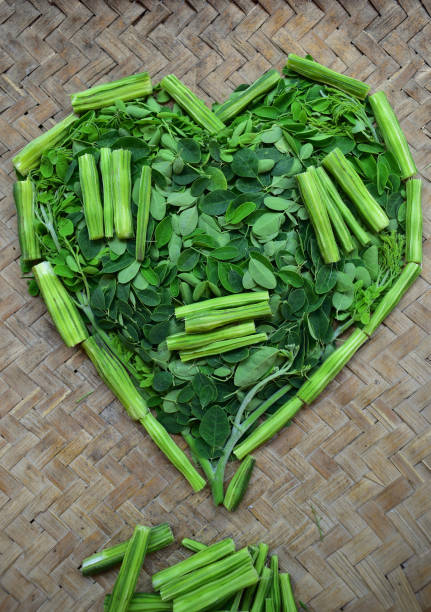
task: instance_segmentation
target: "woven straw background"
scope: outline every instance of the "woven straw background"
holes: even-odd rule
[[[0,1],[0,204],[0,611],[100,610],[104,593],[112,587],[116,571],[94,579],[83,579],[77,569],[82,558],[103,546],[126,538],[137,521],[154,524],[168,519],[179,538],[188,534],[209,542],[232,534],[240,544],[264,540],[279,554],[282,568],[291,572],[296,595],[314,611],[431,611],[431,477],[431,240],[430,186],[431,172],[431,2],[379,0],[315,1],[288,0],[222,0],[154,1],[103,0]],[[257,467],[243,507],[233,515],[214,507],[207,490],[195,495],[139,428],[131,422],[97,376],[82,351],[64,347],[40,300],[29,297],[19,269],[15,211],[11,194],[13,176],[10,159],[19,148],[69,112],[68,93],[147,68],[156,81],[172,71],[206,100],[221,100],[238,84],[252,81],[271,66],[282,68],[288,52],[309,53],[323,63],[387,91],[405,130],[424,181],[424,268],[421,276],[388,319],[315,404],[301,412],[290,428],[257,453]],[[174,546],[147,559],[148,573],[183,554]],[[148,586],[148,576],[143,573],[140,587]],[[324,534],[320,539],[315,516]]]

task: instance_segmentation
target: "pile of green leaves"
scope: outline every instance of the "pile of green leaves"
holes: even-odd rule
[[[378,138],[368,105],[335,89],[314,83],[287,72],[273,90],[252,104],[220,133],[213,137],[195,123],[160,89],[149,98],[89,112],[72,125],[65,143],[44,155],[39,168],[30,174],[38,193],[37,217],[43,257],[50,262],[93,328],[105,331],[114,349],[169,433],[191,432],[199,457],[213,460],[222,455],[238,407],[248,389],[281,367],[283,373],[263,385],[250,404],[250,410],[288,382],[292,395],[310,371],[316,368],[333,349],[335,338],[356,321],[365,324],[377,302],[392,284],[402,266],[405,208],[399,168]],[[319,161],[336,146],[340,148],[354,164],[368,188],[390,217],[390,227],[366,248],[357,248],[335,265],[324,265],[294,176]],[[100,147],[129,149],[132,153],[133,211],[136,218],[141,165],[151,165],[153,184],[148,234],[151,240],[144,263],[135,261],[135,240],[89,241],[82,208],[77,159],[82,153],[92,153],[98,161]],[[189,363],[181,363],[177,354],[167,351],[166,336],[183,330],[173,314],[176,305],[257,288],[270,290],[273,318],[257,322],[257,331],[267,332],[268,343]],[[289,397],[289,392],[270,408],[271,413]],[[38,287],[32,279],[28,287],[35,296]]]

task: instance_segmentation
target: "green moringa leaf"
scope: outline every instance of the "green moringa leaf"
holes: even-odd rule
[[[230,429],[228,420],[226,415],[222,408],[218,406],[211,406],[205,413],[200,423],[199,432],[203,440],[214,450],[222,447],[228,437]]]

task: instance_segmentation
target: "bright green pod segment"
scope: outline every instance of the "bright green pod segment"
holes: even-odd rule
[[[354,78],[337,72],[324,66],[313,60],[303,58],[291,52],[288,56],[287,67],[297,73],[311,80],[323,83],[339,89],[362,100],[367,96],[370,86],[363,82]]]
[[[21,175],[26,176],[30,170],[37,167],[43,154],[59,145],[68,134],[70,126],[80,118],[77,115],[71,114],[48,130],[37,137],[25,146],[12,160],[14,167]]]
[[[231,512],[235,510],[242,500],[246,492],[251,476],[255,463],[255,459],[249,454],[241,463],[231,480],[227,488],[223,503],[226,509]]]
[[[319,166],[317,169],[317,173],[321,182],[323,185],[330,199],[341,215],[353,234],[362,246],[366,246],[371,241],[370,237],[360,224],[342,199],[335,186],[323,167]]]
[[[36,192],[33,182],[28,180],[15,182],[13,188],[13,193],[16,206],[17,214],[18,234],[22,260],[24,261],[34,261],[40,259],[41,255],[36,230],[35,208]]]
[[[407,197],[406,214],[406,263],[422,263],[422,221],[421,198],[421,193],[422,183],[421,179],[411,179],[406,182],[406,193]]]
[[[172,610],[172,604],[169,602],[162,602],[160,595],[151,593],[135,593],[130,600],[128,605],[127,612],[168,612]],[[108,611],[109,606],[111,599],[111,594],[105,595],[104,604],[104,612]]]
[[[403,296],[419,275],[421,271],[421,266],[417,263],[412,262],[407,263],[399,277],[380,302],[373,314],[368,324],[363,328],[363,332],[369,336],[373,334],[374,332],[396,306]]]
[[[297,609],[291,585],[290,579],[290,575],[287,573],[280,573],[279,575],[281,595],[281,612],[297,612]]]
[[[340,257],[339,251],[334,236],[325,204],[321,197],[317,180],[315,175],[307,171],[307,172],[296,175],[302,197],[304,203],[314,229],[320,253],[325,263],[329,264],[339,261]]]
[[[240,567],[226,575],[194,590],[174,600],[173,607],[173,612],[199,612],[205,610],[217,610],[219,606],[238,591],[250,585],[256,584],[258,580],[258,576],[251,562],[249,565]]]
[[[184,439],[188,445],[192,453],[195,462],[199,463],[209,483],[212,484],[214,477],[214,470],[210,460],[204,458],[199,455],[199,452],[197,447],[196,440],[188,430],[183,430],[182,435]],[[196,549],[190,547],[190,550],[197,552],[205,547],[202,544],[201,548]],[[186,539],[187,542],[193,542],[192,540]]]
[[[151,438],[168,459],[187,480],[195,491],[201,490],[205,485],[205,481],[199,474],[185,454],[172,439],[161,423],[151,414],[145,401],[136,388],[123,365],[94,337],[90,337],[83,345],[85,351],[95,366],[101,378],[123,405],[130,417],[134,420],[139,420]]]
[[[85,341],[88,337],[87,330],[77,308],[49,262],[44,261],[33,266],[32,270],[44,301],[54,323],[63,340],[68,347],[72,347]]]
[[[210,311],[216,309],[230,308],[265,301],[269,301],[269,295],[268,291],[256,291],[236,294],[205,300],[178,307],[175,310],[175,316],[178,318],[182,318],[191,316],[203,311]]]
[[[151,167],[143,165],[141,172],[138,200],[137,226],[136,235],[136,261],[143,261],[145,257],[147,238],[147,232],[149,219],[151,196]]]
[[[325,168],[329,170],[345,193],[346,193],[368,226],[376,232],[379,232],[389,224],[389,219],[379,204],[369,192],[351,163],[344,155],[341,150],[337,147],[323,158],[322,162]]]
[[[193,539],[187,538],[183,538],[182,543],[181,541],[182,546],[194,552],[198,552],[208,547],[204,544],[200,542]]]
[[[206,332],[222,326],[256,318],[265,317],[272,314],[270,306],[268,302],[260,302],[262,303],[250,304],[244,306],[201,312],[194,316],[185,318],[185,327],[186,333],[195,333]]]
[[[276,607],[275,606],[275,605],[272,598],[266,598],[265,601],[265,609],[264,607],[265,612],[276,612],[281,609]]]
[[[251,612],[264,612],[265,601],[268,591],[270,591],[271,584],[272,572],[270,568],[264,567],[262,571],[253,602],[251,609]]]
[[[272,571],[271,594],[271,601],[273,605],[275,611],[281,610],[281,594],[279,578],[279,559],[277,555],[272,555],[270,561],[270,567]]]
[[[202,127],[212,134],[215,134],[224,129],[225,125],[216,114],[211,111],[200,98],[199,98],[173,74],[164,77],[160,84],[177,103]]]
[[[148,526],[137,525],[129,542],[116,580],[113,589],[109,603],[108,612],[127,612],[129,603],[135,590],[139,575],[146,553],[151,530]]]
[[[333,201],[330,195],[326,190],[324,183],[320,180],[320,176],[318,172],[314,167],[310,167],[308,170],[315,178],[322,200],[326,208],[330,221],[332,227],[337,239],[337,241],[345,253],[349,253],[353,250],[355,246],[348,228],[339,210]]]
[[[147,404],[136,388],[125,368],[115,356],[105,346],[101,340],[95,336],[90,336],[83,344],[83,348],[95,367],[102,380],[119,400],[129,415],[134,420],[139,420],[145,416],[149,411]]]
[[[114,222],[116,235],[120,239],[128,239],[134,236],[131,200],[131,152],[123,149],[117,149],[112,152],[113,193],[114,207]]]
[[[246,336],[255,333],[256,329],[253,321],[237,324],[235,325],[227,326],[212,332],[198,334],[178,333],[167,337],[167,346],[170,351],[175,350],[187,350],[196,349],[201,347],[205,347],[213,342]]]
[[[356,329],[344,343],[336,349],[298,390],[297,395],[304,403],[309,404],[313,402],[348,362],[362,345],[367,341],[368,337],[366,333],[362,330]]]
[[[268,553],[269,548],[266,543],[259,543],[257,556],[254,565],[256,571],[259,577],[260,577],[263,571]],[[256,591],[256,584],[253,584],[246,589],[244,593],[242,601],[241,600],[240,610],[250,610],[251,607],[254,600],[254,596]]]
[[[128,540],[111,547],[108,547],[84,559],[81,565],[81,571],[84,576],[92,575],[109,569],[123,560],[128,545],[130,540]],[[175,540],[169,523],[164,523],[151,528],[147,550],[147,554],[157,551],[170,545]]]
[[[405,136],[401,128],[398,120],[384,92],[378,91],[369,97],[370,104],[386,145],[388,149],[396,159],[400,168],[402,179],[406,179],[417,173],[417,169],[411,153]]]
[[[74,111],[79,113],[84,111],[101,108],[113,104],[117,100],[127,101],[148,96],[152,93],[152,86],[150,77],[147,71],[146,72],[128,76],[112,82],[102,84],[77,93],[71,94],[71,103]]]
[[[182,362],[186,362],[192,360],[199,359],[203,357],[221,354],[227,352],[266,341],[268,339],[267,334],[262,332],[242,337],[214,342],[206,346],[188,351],[181,351],[179,355]]]
[[[242,599],[245,591],[244,589],[237,592],[231,603],[231,605],[227,612],[238,612],[244,608],[240,605]],[[248,547],[250,554],[252,558],[253,566],[254,566],[258,555],[259,549],[257,546],[250,545]]]
[[[243,458],[258,447],[271,438],[290,421],[303,406],[303,401],[298,397],[293,397],[280,407],[261,424],[234,449],[234,455],[239,459]]]
[[[187,480],[195,492],[199,491],[205,487],[206,482],[197,471],[184,452],[173,440],[167,431],[159,421],[153,416],[151,412],[148,412],[139,418],[140,422],[154,442],[174,466]]]
[[[281,77],[278,71],[274,69],[271,69],[260,77],[246,89],[239,92],[234,92],[231,97],[214,111],[217,117],[224,122],[228,121],[238,114],[254,100],[274,87],[279,81]]]
[[[177,598],[215,580],[229,575],[234,571],[241,567],[252,565],[251,555],[246,547],[214,563],[212,563],[169,582],[160,588],[160,594],[163,601],[169,601]]]
[[[228,538],[207,547],[184,560],[174,565],[160,571],[153,575],[152,579],[153,589],[159,590],[171,581],[188,573],[199,569],[223,558],[235,552],[235,544],[232,538]]]
[[[104,147],[100,149],[100,169],[102,178],[103,190],[103,212],[105,237],[109,239],[114,237],[114,211],[113,188],[113,177],[112,156],[112,152],[110,148]]]
[[[84,212],[88,233],[90,240],[97,240],[104,237],[104,232],[103,211],[100,192],[99,178],[95,160],[91,153],[81,155],[78,159],[79,169],[79,174],[83,203]]]

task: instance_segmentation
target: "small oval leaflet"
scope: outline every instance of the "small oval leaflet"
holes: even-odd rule
[[[178,149],[179,153],[184,161],[188,163],[199,163],[201,159],[201,151],[198,143],[194,139],[188,138],[184,138],[179,140],[178,145]]]
[[[223,446],[230,432],[230,428],[228,418],[220,406],[211,406],[205,413],[200,423],[199,432],[204,441],[214,450]]]
[[[252,352],[249,358],[239,364],[235,372],[234,381],[237,386],[242,387],[246,387],[253,385],[266,375],[275,364],[279,353],[279,349],[272,347],[262,347]]]
[[[265,264],[260,261],[256,259],[252,258],[249,264],[249,272],[253,280],[259,285],[264,288],[269,289],[274,289],[278,283],[274,274]]]

